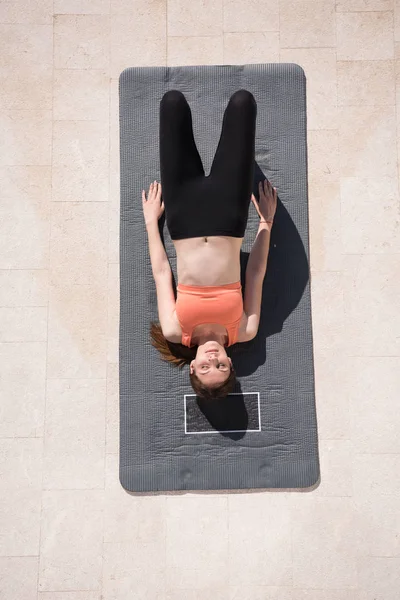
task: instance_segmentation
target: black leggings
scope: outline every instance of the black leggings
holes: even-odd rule
[[[172,240],[196,237],[221,235],[242,238],[246,230],[249,205],[253,188],[257,105],[253,95],[245,89],[241,89],[232,94],[224,113],[221,135],[209,175],[205,176],[202,161],[197,149],[193,134],[191,109],[183,93],[178,90],[171,90],[165,93],[160,103],[160,164],[162,193],[168,230]]]

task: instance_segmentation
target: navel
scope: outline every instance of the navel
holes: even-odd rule
[[[208,241],[206,236],[204,239],[205,243],[206,242]]]

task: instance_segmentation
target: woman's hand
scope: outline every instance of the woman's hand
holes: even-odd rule
[[[263,183],[260,180],[259,185],[259,197],[260,199],[258,204],[254,194],[252,194],[251,199],[261,220],[271,223],[273,222],[274,217],[277,205],[277,194],[276,190],[266,178]]]
[[[150,185],[148,193],[148,197],[146,200],[146,195],[144,190],[142,190],[142,202],[144,218],[146,227],[154,223],[157,223],[164,211],[164,201],[160,205],[161,195],[161,185],[155,180]]]

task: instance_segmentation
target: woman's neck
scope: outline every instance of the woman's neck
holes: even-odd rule
[[[198,345],[202,345],[208,341],[215,341],[223,346],[227,343],[228,337],[227,331],[225,327],[221,325],[215,324],[203,324],[194,328],[194,334],[192,334],[192,342]]]

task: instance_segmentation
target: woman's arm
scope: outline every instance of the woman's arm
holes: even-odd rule
[[[253,193],[251,199],[260,217],[259,229],[248,260],[247,270],[253,274],[260,274],[264,277],[266,271],[270,241],[270,235],[277,206],[277,193],[276,188],[272,186],[268,179],[265,179],[264,182],[259,181],[259,203]]]
[[[245,277],[244,310],[247,319],[244,337],[244,341],[248,341],[254,338],[257,334],[259,326],[261,310],[263,285],[265,276],[269,249],[271,224],[265,223],[260,223],[256,239],[252,248],[247,265]]]
[[[159,231],[158,221],[147,224],[146,229],[148,237],[149,248],[153,277],[156,278],[161,273],[169,272],[171,269],[169,262]]]
[[[246,272],[261,273],[265,276],[269,251],[270,239],[270,235],[272,224],[270,223],[262,223],[260,222],[256,238],[253,244],[246,267]]]

